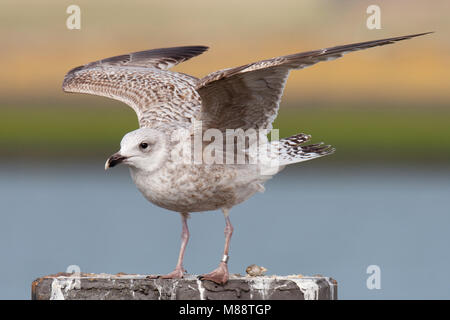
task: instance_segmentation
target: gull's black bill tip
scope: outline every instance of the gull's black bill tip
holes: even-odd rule
[[[107,160],[105,164],[105,170],[107,170],[107,169],[115,166],[123,162],[126,158],[119,153],[116,153],[107,159]]]

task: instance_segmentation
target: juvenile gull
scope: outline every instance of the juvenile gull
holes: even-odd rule
[[[227,265],[230,241],[233,230],[229,216],[229,209],[246,200],[258,191],[264,191],[264,183],[286,165],[304,161],[330,154],[335,150],[327,145],[319,144],[303,145],[310,139],[309,135],[299,134],[280,140],[278,144],[279,166],[269,174],[263,170],[264,163],[259,161],[251,164],[227,163],[186,162],[182,157],[173,157],[190,148],[196,132],[195,123],[201,121],[201,133],[211,128],[226,133],[228,129],[256,129],[268,133],[277,114],[281,97],[289,72],[293,69],[301,69],[323,61],[336,59],[346,53],[388,44],[426,34],[422,33],[386,39],[365,42],[282,56],[212,73],[201,79],[181,73],[171,72],[169,68],[200,54],[209,49],[204,46],[191,46],[157,49],[126,54],[97,61],[73,69],[64,77],[63,88],[65,92],[87,93],[112,98],[128,104],[137,114],[140,128],[125,135],[120,144],[120,151],[112,155],[105,164],[105,170],[122,162],[129,166],[132,178],[140,192],[151,202],[161,207],[180,213],[182,221],[181,249],[175,270],[161,278],[182,278],[184,274],[183,258],[189,235],[187,221],[189,213],[221,209],[225,218],[225,246],[219,267],[201,278],[224,284],[229,277]],[[246,152],[252,147],[250,142],[244,148]]]

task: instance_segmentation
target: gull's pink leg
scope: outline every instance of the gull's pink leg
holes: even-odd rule
[[[227,264],[230,242],[233,231],[233,227],[230,220],[229,215],[229,209],[222,209],[225,217],[226,225],[224,232],[225,236],[225,245],[222,259],[218,267],[210,273],[199,276],[201,280],[210,280],[216,283],[220,284],[224,284],[228,281],[229,275]]]
[[[184,254],[189,238],[189,232],[187,222],[188,216],[189,218],[189,213],[181,213],[182,223],[182,228],[181,239],[182,241],[177,264],[174,271],[166,275],[159,276],[159,278],[166,279],[171,279],[182,278],[184,274],[186,271],[183,267],[183,262]]]

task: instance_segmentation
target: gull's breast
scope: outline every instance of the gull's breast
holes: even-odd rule
[[[169,163],[155,173],[148,174],[138,171],[131,170],[131,174],[136,185],[143,195],[151,202],[166,209],[179,212],[194,212],[214,210],[226,207],[230,208],[236,204],[245,200],[258,190],[250,184],[238,181],[238,172],[232,167],[221,165],[198,165]]]

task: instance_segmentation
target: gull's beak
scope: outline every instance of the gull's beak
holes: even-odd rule
[[[105,164],[105,170],[106,170],[111,167],[113,167],[123,162],[126,158],[119,153],[116,153],[109,157]]]

